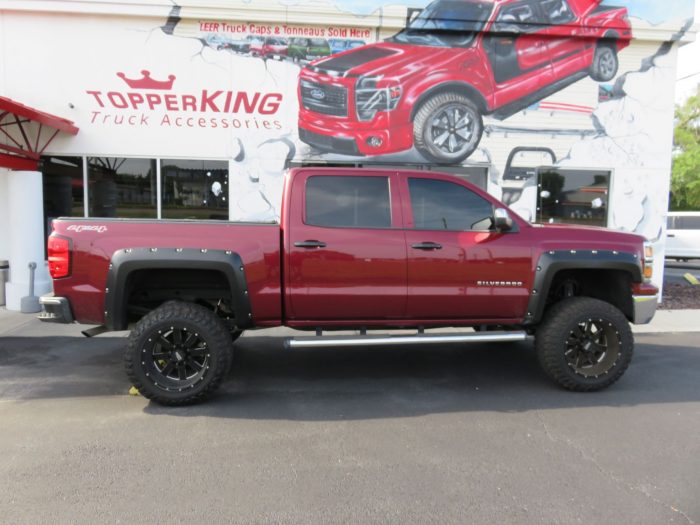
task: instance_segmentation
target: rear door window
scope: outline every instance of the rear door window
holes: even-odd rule
[[[690,230],[700,230],[700,217],[686,216],[676,217],[677,225],[680,221],[680,225],[679,229]]]
[[[356,228],[391,228],[391,208],[389,184],[389,177],[355,176],[311,176],[306,183],[306,224],[327,227]]]

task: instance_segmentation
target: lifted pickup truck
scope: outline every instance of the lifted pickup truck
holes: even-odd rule
[[[175,406],[207,398],[220,384],[231,364],[232,342],[243,330],[284,325],[297,329],[316,330],[316,336],[289,339],[290,347],[524,340],[532,334],[543,370],[563,387],[578,391],[598,390],[615,382],[625,372],[633,353],[633,337],[628,322],[649,323],[657,306],[658,290],[651,284],[653,252],[643,237],[603,229],[557,225],[531,225],[482,190],[454,176],[427,172],[326,168],[298,168],[286,173],[280,225],[270,224],[108,219],[55,219],[47,247],[55,294],[42,298],[45,320],[103,325],[95,331],[132,329],[125,355],[127,375],[142,394],[156,402]],[[415,336],[367,336],[366,329],[417,329]],[[472,327],[476,330],[451,334],[425,333],[424,328]],[[351,337],[323,336],[322,330],[359,329],[363,335]]]

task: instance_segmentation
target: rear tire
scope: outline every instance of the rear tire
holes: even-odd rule
[[[634,343],[632,332],[628,320],[621,311],[606,302],[586,297],[572,297],[554,304],[547,313],[536,333],[535,346],[539,361],[545,373],[553,380],[568,390],[585,392],[601,390],[615,383],[625,372],[632,358]]]
[[[128,377],[143,396],[159,404],[172,406],[192,404],[207,399],[218,387],[231,367],[232,339],[228,328],[222,320],[205,307],[191,303],[172,301],[165,303],[142,318],[131,332],[125,355],[125,366]]]
[[[593,59],[590,71],[590,75],[592,79],[598,82],[608,82],[616,76],[619,68],[619,58],[618,60],[616,45],[614,41],[603,41],[598,44],[594,53]]]

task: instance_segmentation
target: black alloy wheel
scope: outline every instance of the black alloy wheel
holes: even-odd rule
[[[602,319],[589,319],[579,323],[571,330],[567,339],[567,348],[565,354],[568,365],[578,374],[587,378],[592,377],[597,378],[610,372],[620,356],[620,336],[613,324]]]
[[[165,303],[142,318],[131,332],[125,355],[125,363],[127,374],[134,385],[144,397],[164,405],[184,405],[204,400],[216,390],[230,369],[232,353],[232,338],[228,327],[214,312],[200,305],[177,301]]]
[[[535,345],[539,361],[546,375],[565,388],[574,391],[593,391],[605,388],[617,381],[624,374],[633,356],[634,339],[628,320],[622,312],[614,306],[604,301],[587,297],[569,297],[550,306],[536,332]]]

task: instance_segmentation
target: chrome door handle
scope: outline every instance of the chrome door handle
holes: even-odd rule
[[[313,240],[307,240],[305,241],[299,241],[294,243],[294,247],[305,248],[325,248],[327,243],[321,241]]]
[[[424,243],[413,244],[412,247],[414,249],[430,251],[431,250],[440,250],[442,249],[442,245],[432,242],[422,242]]]

